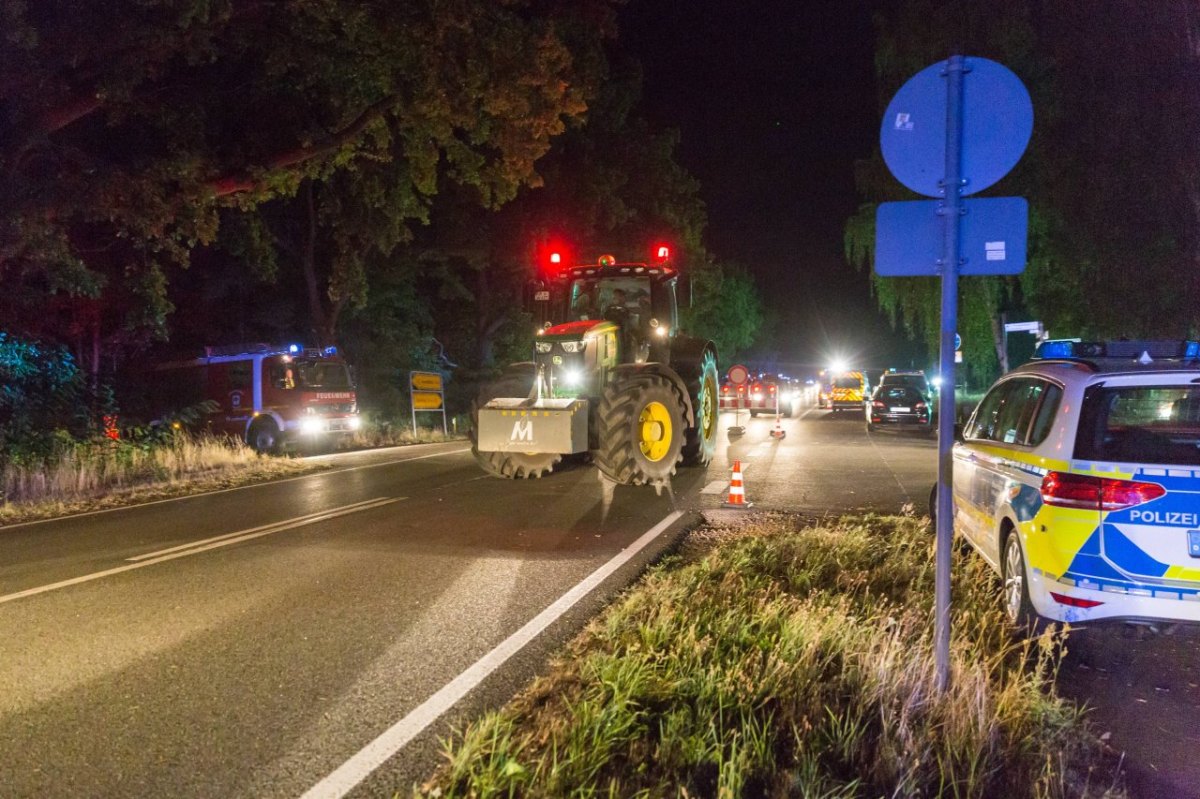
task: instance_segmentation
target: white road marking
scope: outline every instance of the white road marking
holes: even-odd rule
[[[464,671],[306,792],[300,799],[339,799],[349,793],[372,772],[396,753],[579,601],[666,530],[684,514],[675,510],[604,565],[568,591],[552,604]]]
[[[379,504],[384,498],[376,498],[298,517],[199,540],[189,542],[168,548],[127,558],[128,562],[136,562],[183,550],[192,549],[213,542],[236,538],[267,530],[277,532],[332,518],[356,511],[367,505]]]
[[[700,494],[721,494],[725,492],[729,481],[725,480],[714,480],[709,483],[701,490]]]
[[[242,531],[237,538],[227,538],[182,550],[159,555],[150,559],[108,569],[0,596],[0,604],[84,583],[211,550],[275,533],[287,529],[342,515],[380,507],[399,501],[403,498],[381,498],[340,511],[327,513],[318,518],[312,518],[285,526],[268,526],[269,529],[254,528],[259,532]]]
[[[376,463],[326,470],[279,480],[271,480],[223,489],[185,495],[129,505],[48,518],[7,525],[0,525],[0,535],[10,530],[30,526],[122,511],[126,511],[166,503],[250,489],[277,485],[350,471],[397,465],[408,462],[469,452],[470,447]],[[377,453],[378,449],[365,451]],[[425,445],[406,445],[410,446],[427,446]]]

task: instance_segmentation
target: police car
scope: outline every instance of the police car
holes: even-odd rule
[[[960,435],[953,452],[954,528],[1002,575],[1004,608],[1012,622],[1026,627],[1040,618],[1075,623],[1120,619],[1130,621],[1200,621],[1200,342],[1110,342],[1051,341],[1041,344],[1035,360],[1002,377],[984,397]]]

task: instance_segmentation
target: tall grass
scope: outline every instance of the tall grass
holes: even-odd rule
[[[447,417],[447,432],[442,432],[440,416],[426,415],[436,420],[437,427],[420,427],[414,432],[410,424],[403,421],[365,417],[363,427],[340,444],[341,449],[362,449],[422,443],[435,443],[466,438],[468,417]],[[422,424],[429,424],[429,418],[420,420]]]
[[[1121,795],[1096,769],[1102,755],[1078,708],[1056,696],[1054,682],[1065,639],[1050,632],[1035,641],[1016,641],[999,611],[995,583],[978,557],[955,563],[951,688],[938,693],[931,639],[933,576],[932,540],[921,520],[897,517],[868,517],[801,529],[788,519],[761,521],[751,534],[719,545],[702,559],[677,559],[658,567],[583,632],[544,676],[506,707],[472,724],[446,744],[447,763],[420,791],[427,796],[524,796],[1069,797]]]
[[[66,443],[52,456],[11,460],[0,465],[0,489],[5,503],[67,502],[95,497],[132,488],[248,471],[273,471],[287,468],[282,464],[271,465],[243,443],[229,439],[180,434],[151,444],[140,444],[107,440]]]

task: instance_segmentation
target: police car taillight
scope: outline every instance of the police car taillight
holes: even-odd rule
[[[1166,491],[1160,484],[1098,477],[1051,471],[1044,477],[1041,488],[1041,495],[1044,502],[1049,505],[1100,511],[1112,511],[1125,509],[1157,499],[1165,495]]]

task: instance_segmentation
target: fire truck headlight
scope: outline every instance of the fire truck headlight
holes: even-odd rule
[[[357,416],[353,416],[348,419],[348,429],[352,431],[360,430],[361,426],[361,418]]]
[[[323,432],[325,424],[324,419],[315,416],[305,418],[300,421],[300,433],[307,435],[314,435]]]

